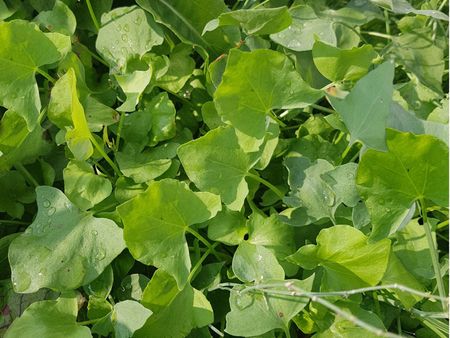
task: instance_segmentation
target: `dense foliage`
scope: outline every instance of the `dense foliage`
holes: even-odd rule
[[[163,337],[364,337],[387,336],[448,337],[448,21],[446,0],[195,0],[0,0],[0,258],[1,334],[8,338]]]

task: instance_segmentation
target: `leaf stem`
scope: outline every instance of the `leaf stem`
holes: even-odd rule
[[[0,220],[0,224],[4,224],[19,225],[27,225],[30,223],[28,222],[12,220]]]
[[[215,250],[215,248],[210,244],[208,240],[195,230],[191,227],[186,227],[186,232],[187,232],[191,234],[195,237],[201,242],[209,249],[211,249],[211,253],[220,261],[222,260]]]
[[[119,149],[119,146],[120,142],[121,134],[123,127],[125,116],[125,112],[120,112],[120,118],[117,133],[116,140],[115,151],[116,153]]]
[[[349,153],[353,145],[354,144],[348,144],[348,145],[344,151],[341,156],[341,162],[340,160],[341,164]]]
[[[431,227],[427,215],[425,200],[423,198],[419,200],[419,204],[423,220],[423,225],[425,232],[431,257],[436,280],[438,289],[439,296],[441,297],[442,308],[446,313],[448,310],[448,305],[446,301],[444,301],[446,295],[443,280],[440,272],[440,268],[438,252],[433,239]]]
[[[336,111],[332,109],[327,108],[316,104],[312,104],[309,106],[317,110],[328,113],[332,114],[337,112]]]
[[[107,67],[109,67],[109,64],[99,56],[88,48],[88,47],[81,44],[82,43],[77,42],[80,46],[85,47],[84,50],[93,58],[99,62]]]
[[[197,273],[197,272],[206,258],[211,254],[220,243],[218,242],[216,242],[210,246],[200,258],[196,263],[195,265],[189,274],[188,279],[187,279],[189,283],[196,277]]]
[[[366,34],[372,36],[378,37],[391,40],[393,39],[393,36],[377,32],[365,31],[361,31],[361,33]]]
[[[50,82],[53,84],[57,83],[56,82],[56,79],[54,78],[46,72],[43,70],[37,67],[36,66],[35,70],[37,73],[43,76]]]
[[[90,139],[92,143],[97,150],[102,156],[106,161],[112,168],[116,174],[116,175],[120,177],[123,176],[119,169],[118,168],[115,164],[100,145],[97,142],[92,134],[90,135]]]
[[[25,167],[20,163],[16,163],[14,166],[25,178],[29,184],[35,187],[39,187],[39,183],[37,181]]]
[[[375,311],[378,316],[378,317],[382,318],[380,305],[376,291],[372,291],[372,296],[374,301],[375,307]]]
[[[283,199],[284,197],[284,193],[275,186],[263,178],[255,174],[249,173],[248,172],[247,177],[254,179],[264,185],[277,195],[280,199]]]
[[[96,322],[100,321],[101,318],[96,318],[98,319],[86,320],[88,321],[77,322],[78,325],[84,325],[82,326],[98,323]]]
[[[282,128],[283,126],[283,128],[287,126],[284,122],[279,119],[271,109],[269,112],[270,117],[276,121]]]
[[[385,27],[386,33],[387,35],[391,35],[390,23],[389,14],[386,8],[384,11]]]
[[[90,15],[94,25],[98,33],[100,27],[99,23],[96,17],[92,6],[90,0],[86,0],[86,4]]]

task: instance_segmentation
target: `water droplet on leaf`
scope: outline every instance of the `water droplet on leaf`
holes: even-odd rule
[[[236,301],[236,304],[238,308],[242,310],[246,308],[252,304],[253,302],[253,297],[247,293],[243,294],[238,294]]]
[[[95,259],[99,261],[103,260],[106,256],[106,254],[104,250],[100,249],[97,252],[97,253],[95,257]]]
[[[46,208],[50,207],[51,204],[49,200],[44,200],[43,202],[43,206]]]
[[[56,210],[54,207],[52,207],[48,209],[47,214],[49,216],[51,216],[55,214]]]

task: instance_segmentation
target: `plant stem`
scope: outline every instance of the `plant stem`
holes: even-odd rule
[[[384,13],[385,25],[386,33],[387,35],[391,35],[390,24],[389,14],[387,10],[385,8]]]
[[[287,326],[285,330],[285,332],[286,338],[291,338],[290,331],[290,324],[289,326],[290,321],[287,325]]]
[[[423,225],[425,232],[431,257],[436,280],[439,294],[444,312],[448,311],[447,301],[444,300],[446,296],[443,280],[440,272],[440,268],[438,252],[433,239],[431,227],[427,215],[425,200],[423,198],[419,200],[419,204],[423,220]]]
[[[188,277],[188,283],[190,283],[197,274],[198,269],[199,269],[204,261],[215,249],[219,244],[219,242],[214,242],[216,243],[212,244],[200,258],[196,263],[192,270],[191,271]]]
[[[280,126],[284,128],[284,127],[288,126],[286,124],[277,117],[273,111],[270,111],[269,113],[270,117],[272,117]]]
[[[100,28],[99,22],[98,22],[91,4],[90,0],[86,0],[86,4],[90,15],[94,25],[97,31],[98,32]]]
[[[343,161],[349,153],[351,149],[353,144],[349,144],[344,151],[341,156],[341,164]]]
[[[391,40],[392,38],[393,40],[393,36],[377,32],[365,31],[361,31],[361,33],[373,36],[382,38]]]
[[[284,193],[276,187],[266,180],[259,176],[251,173],[248,173],[247,176],[248,177],[253,179],[261,183],[271,190],[273,192],[281,199],[285,198],[284,197]]]
[[[317,110],[328,113],[332,114],[337,112],[336,111],[332,109],[327,108],[316,104],[312,104],[309,106]]]
[[[27,225],[30,223],[28,222],[19,221],[13,220],[0,220],[0,224],[4,224],[21,225]]]
[[[378,317],[382,318],[380,304],[379,302],[377,293],[374,291],[372,291],[372,296],[374,301],[375,307],[375,311],[378,316]]]
[[[93,58],[99,62],[107,67],[109,67],[109,64],[99,56],[93,52],[88,48],[80,43],[77,43],[81,46],[86,48],[83,49]]]
[[[79,322],[76,323],[79,325],[84,325],[82,326],[93,324],[99,321],[102,318],[98,318],[96,319],[90,320]]]
[[[39,183],[37,181],[25,167],[20,163],[16,163],[14,166],[25,178],[29,184],[35,187],[39,187]]]
[[[43,70],[37,67],[36,66],[35,70],[37,73],[43,76],[50,82],[55,85],[56,79],[54,78],[46,72]]]
[[[97,142],[92,134],[90,135],[90,139],[92,143],[97,150],[112,168],[116,174],[117,175],[121,178],[122,174],[118,168],[108,155],[106,153],[103,148]]]
[[[116,153],[119,149],[120,139],[125,117],[125,112],[120,112],[120,118],[117,133],[116,142],[115,151]]]
[[[221,259],[220,257],[215,250],[215,248],[210,244],[208,240],[203,237],[202,235],[192,228],[190,227],[186,227],[186,232],[190,233],[191,234],[195,237],[201,242],[209,249],[211,249],[211,253],[220,261]]]

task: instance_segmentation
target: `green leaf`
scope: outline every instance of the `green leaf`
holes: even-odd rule
[[[292,22],[290,26],[284,30],[275,34],[271,34],[270,37],[273,41],[285,47],[295,51],[303,51],[312,50],[315,40],[318,39],[330,45],[335,46],[337,42],[336,35],[333,26],[333,22],[326,18],[319,18],[311,7],[303,5],[291,7],[290,12],[292,18]]]
[[[35,197],[33,190],[26,185],[24,177],[19,172],[11,170],[0,174],[0,190],[3,192],[0,195],[0,212],[5,212],[12,217],[19,219],[23,216],[25,209],[23,204],[27,203],[31,203],[34,201]]]
[[[126,100],[116,109],[119,111],[126,112],[130,112],[135,110],[136,106],[139,102],[142,94],[150,82],[151,78],[151,71],[148,67],[144,70],[133,70],[132,72],[124,74],[116,74],[115,78],[117,82],[126,96]]]
[[[321,175],[321,178],[328,184],[335,194],[337,200],[341,200],[344,204],[350,207],[355,207],[360,199],[359,195],[357,190],[355,177],[358,165],[354,163],[347,163],[338,167]]]
[[[308,298],[299,298],[291,296],[265,294],[257,292],[251,292],[243,293],[246,289],[241,287],[236,287],[231,291],[230,300],[231,311],[227,314],[226,319],[227,325],[225,331],[234,336],[248,337],[261,335],[275,329],[289,330],[289,323],[293,317],[297,315],[309,302]],[[311,291],[314,278],[314,275],[304,280],[287,280],[286,282],[307,292]],[[277,290],[285,290],[286,288],[281,287]]]
[[[114,278],[113,269],[109,265],[102,273],[102,274],[93,281],[87,285],[83,286],[84,291],[90,296],[94,296],[95,298],[99,298],[106,299],[109,295],[113,286]]]
[[[433,279],[434,277],[430,252],[428,248],[428,243],[426,237],[424,226],[419,224],[417,220],[413,220],[407,224],[404,228],[399,230],[395,235],[396,240],[393,251],[403,264],[404,266],[408,267],[408,271],[418,278]]]
[[[247,224],[248,228],[248,242],[255,245],[261,245],[273,252],[278,260],[285,270],[287,275],[291,275],[297,271],[293,268],[290,263],[286,262],[285,258],[296,251],[296,246],[294,238],[294,229],[289,225],[281,221],[277,214],[272,214],[269,218],[256,213],[252,213]]]
[[[47,337],[87,338],[92,337],[89,328],[76,324],[77,310],[77,297],[66,298],[62,297],[55,301],[42,301],[31,304],[25,311],[21,317],[15,320],[6,333],[5,338],[13,338],[17,337],[30,338],[38,336]]]
[[[179,290],[176,281],[168,274],[160,269],[156,271],[144,292],[142,299],[142,304],[153,312],[153,314],[146,323],[143,328],[136,332],[133,337],[141,338],[154,337],[168,338],[173,337],[186,337],[192,329],[205,326],[213,322],[213,311],[209,302],[206,298],[203,293],[191,287],[188,283],[183,289]]]
[[[234,129],[230,127],[221,127],[210,131],[205,135],[197,139],[181,145],[178,149],[178,156],[190,180],[200,189],[216,194],[220,194],[222,201],[226,204],[229,209],[237,211],[241,209],[246,197],[248,193],[248,186],[245,179],[252,165],[250,158],[239,145]]]
[[[130,299],[137,301],[141,301],[142,295],[145,288],[150,280],[149,278],[144,275],[140,274],[132,274],[126,276],[122,281],[119,288],[117,289],[114,297],[121,301],[125,300]]]
[[[53,97],[53,105],[49,112],[49,119],[59,127],[67,129],[65,136],[66,141],[69,148],[74,155],[76,159],[82,161],[87,159],[93,155],[93,147],[91,143],[92,136],[86,119],[84,109],[80,101],[78,96],[76,75],[74,69],[70,68],[65,75],[60,78],[55,85],[58,90]],[[62,92],[64,93],[62,97],[56,94]]]
[[[334,320],[330,326],[314,335],[317,338],[331,338],[336,337],[349,338],[360,337],[375,338],[379,336],[373,333],[372,333],[350,321],[342,316],[335,315]],[[380,318],[371,311],[364,310],[356,304],[343,301],[339,301],[334,304],[349,315],[359,319],[371,326],[382,331],[386,331],[386,330]]]
[[[163,174],[172,166],[172,159],[163,157],[174,157],[167,153],[162,153],[156,149],[139,153],[133,147],[126,147],[123,152],[117,152],[116,159],[121,171],[125,176],[129,177],[136,183],[142,183],[147,182],[161,176]]]
[[[68,6],[64,2],[57,0],[52,10],[40,12],[38,16],[34,19],[37,23],[43,26],[50,31],[59,33],[71,36],[74,34],[76,27],[76,20],[75,16]]]
[[[431,200],[439,206],[448,206],[448,161],[442,159],[448,158],[448,148],[446,144],[432,136],[426,135],[415,135],[408,133],[403,133],[388,129],[387,136],[388,153],[374,150],[369,150],[363,155],[359,165],[356,181],[360,195],[364,199],[372,219],[373,228],[371,237],[375,239],[383,238],[397,231],[398,225],[396,221],[407,213],[414,202],[421,199]]]
[[[34,292],[43,287],[47,287],[57,290],[70,290],[89,283],[99,276],[102,272],[125,247],[122,237],[122,231],[112,220],[100,218],[94,218],[91,214],[79,211],[67,198],[63,193],[56,188],[41,186],[36,189],[38,209],[38,213],[34,221],[27,230],[12,242],[9,251],[9,259],[12,271],[13,286],[17,292],[28,293]]]
[[[251,282],[260,283],[264,280],[283,280],[285,276],[284,270],[278,262],[274,254],[268,249],[261,245],[256,245],[246,241],[243,241],[238,247],[233,257],[232,268],[235,275],[243,282]]]
[[[227,209],[223,209],[209,222],[208,227],[208,237],[212,240],[221,242],[227,245],[237,245],[243,241],[244,237],[247,233],[246,220],[244,216],[241,212],[233,211]]]
[[[246,152],[257,151],[262,142],[266,132],[266,117],[274,108],[287,109],[306,107],[323,96],[322,92],[311,88],[300,76],[289,59],[284,54],[270,50],[256,50],[248,53],[233,49],[229,55],[225,71],[221,82],[214,94],[214,101],[219,114],[225,122],[232,125],[237,131],[240,144]]]
[[[106,178],[95,174],[92,167],[85,162],[75,161],[70,161],[63,172],[64,178],[64,191],[67,197],[78,207],[83,210],[86,210],[91,208],[102,201],[110,195],[112,191],[112,186],[110,181]]]
[[[97,37],[96,44],[96,48],[100,54],[110,65],[115,70],[123,71],[129,61],[133,58],[138,59],[155,46],[163,43],[163,31],[151,16],[147,15],[145,11],[135,6],[125,7],[116,8],[109,12],[102,15],[101,21],[102,25]]]
[[[389,115],[393,91],[393,87],[392,83],[394,74],[394,67],[392,63],[386,62],[375,69],[361,79],[357,83],[350,93],[342,100],[335,97],[329,97],[332,104],[335,109],[341,116],[350,133],[350,144],[360,140],[365,145],[369,147],[381,150],[386,150],[385,137],[386,120]]]
[[[390,255],[388,264],[384,277],[383,275],[382,284],[386,285],[399,284],[419,291],[423,291],[424,287],[417,280],[414,276],[402,263],[394,251]],[[408,292],[397,290],[393,290],[393,292],[406,308],[409,309],[422,299],[422,297],[412,294]],[[432,267],[431,261],[426,263],[431,265],[428,267]],[[411,266],[407,265],[408,269]],[[427,247],[427,252],[429,252]]]
[[[312,163],[307,157],[286,157],[284,163],[290,175],[288,180],[291,192],[284,200],[289,206],[298,208],[298,212],[302,214],[302,225],[307,225],[326,217],[334,221],[334,214],[340,202],[336,200],[336,195],[327,183],[321,177],[321,175],[334,169],[333,165],[326,161],[320,159]]]
[[[175,278],[179,287],[182,288],[186,283],[191,265],[187,243],[185,237],[185,233],[190,231],[189,226],[194,224],[201,223],[215,216],[221,208],[219,196],[205,192],[192,192],[184,183],[170,179],[165,179],[150,184],[147,190],[130,201],[123,204],[117,208],[124,225],[124,237],[128,248],[133,256],[142,263],[162,268]]]
[[[289,260],[297,264],[306,269],[311,270],[319,266],[323,267],[324,271],[321,284],[321,290],[349,290],[353,288],[357,288],[377,285],[383,277],[387,267],[390,250],[390,240],[384,239],[375,243],[369,243],[368,238],[362,232],[348,225],[338,225],[327,229],[321,230],[316,239],[317,245],[308,244],[300,248],[294,255],[290,256]]]
[[[372,64],[372,60],[376,58],[377,54],[371,45],[366,45],[359,47],[355,47],[351,49],[341,49],[324,43],[317,40],[314,44],[312,51],[314,63],[320,73],[330,80],[335,81],[357,81],[367,73]]]
[[[389,116],[387,123],[388,127],[394,129],[405,132],[410,132],[416,134],[426,134],[434,136],[449,145],[449,129],[448,124],[438,122],[423,120],[417,117],[411,112],[405,110],[397,103],[393,102],[391,109],[391,113]]]
[[[136,301],[129,300],[125,300],[114,305],[114,306],[111,312],[107,317],[103,318],[93,326],[92,331],[104,335],[108,335],[109,332],[114,332],[114,337],[119,338],[131,338],[135,332],[141,328],[152,314],[152,312]]]
[[[170,92],[177,93],[182,89],[191,76],[194,70],[195,66],[195,61],[189,56],[192,52],[192,46],[181,44],[177,44],[174,48],[169,56],[169,66],[165,74],[158,78],[157,79],[156,84],[157,86]]]
[[[176,112],[173,102],[169,99],[168,94],[165,92],[159,94],[152,98],[152,100],[145,105],[145,110],[151,112],[151,124],[150,145],[156,144],[159,142],[170,139],[175,136],[176,132],[175,118]]]
[[[15,163],[23,163],[25,164],[34,162],[36,158],[47,154],[51,148],[51,145],[43,138],[44,130],[41,126],[37,126],[30,132],[27,127],[25,119],[19,114],[13,111],[9,110],[4,114],[0,124],[0,171],[4,171],[10,169]]]
[[[442,79],[445,69],[445,65],[443,60],[444,52],[441,48],[432,42],[428,37],[431,33],[430,29],[426,28],[415,28],[413,32],[406,32],[399,36],[394,37],[392,50],[391,52],[394,56],[396,62],[404,66],[406,70],[416,75],[422,83],[438,93],[442,93]]]
[[[136,0],[137,4],[152,14],[157,22],[161,23],[169,28],[183,42],[193,45],[197,45],[215,53],[223,52],[234,46],[240,39],[240,35],[238,29],[231,27],[220,29],[214,32],[210,32],[202,36],[201,32],[206,24],[228,10],[222,0],[201,0],[189,3],[182,0]]]
[[[446,14],[436,10],[418,10],[413,7],[407,0],[369,0],[373,3],[383,8],[387,8],[391,10],[397,14],[407,14],[412,13],[418,15],[430,16],[436,19],[448,21],[449,19]]]
[[[203,30],[202,36],[207,32],[212,31],[223,26],[241,26],[247,35],[265,35],[279,32],[285,29],[291,24],[292,20],[287,7],[279,7],[277,8],[242,9],[220,14],[217,19],[213,19],[206,24]]]
[[[16,20],[0,23],[0,58],[1,62],[0,71],[0,104],[8,109],[13,110],[23,117],[26,122],[27,128],[31,131],[37,124],[38,115],[41,109],[41,103],[38,88],[35,77],[36,72],[42,74],[42,66],[51,64],[60,60],[61,56],[53,42],[43,33],[37,29],[36,25],[22,20]]]

